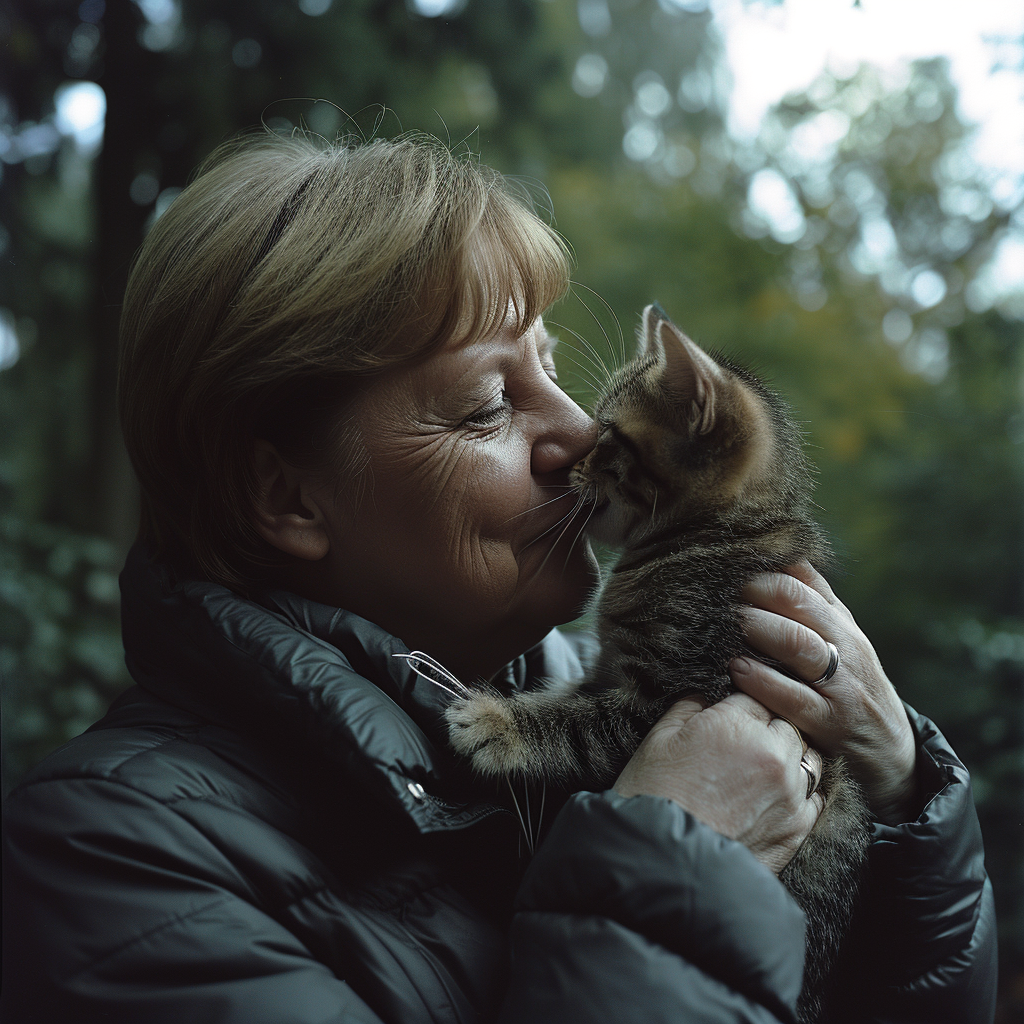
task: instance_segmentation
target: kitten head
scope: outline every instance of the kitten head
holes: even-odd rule
[[[619,546],[632,546],[663,529],[695,527],[790,514],[804,507],[811,486],[798,430],[789,418],[784,403],[750,373],[702,350],[679,330],[656,305],[644,309],[637,357],[614,375],[594,410],[600,433],[595,448],[573,468],[571,480],[596,505],[588,530],[595,538]]]

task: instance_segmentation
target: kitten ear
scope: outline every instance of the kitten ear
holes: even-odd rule
[[[663,381],[669,390],[682,401],[691,403],[690,422],[700,434],[706,434],[713,428],[715,421],[715,401],[716,387],[723,379],[722,371],[714,361],[666,317],[660,307],[652,305],[644,309],[642,342],[644,355],[654,356],[663,371]]]
[[[657,302],[648,305],[643,311],[641,328],[638,333],[639,350],[638,355],[643,357],[652,356],[659,362],[664,362],[664,351],[658,328],[662,322],[670,322],[669,317]]]

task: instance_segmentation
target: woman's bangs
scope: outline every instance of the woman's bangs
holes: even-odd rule
[[[511,308],[516,334],[522,334],[547,308],[564,295],[569,286],[571,263],[568,247],[555,232],[510,196],[495,194],[465,249],[464,275],[462,293],[455,301],[459,304],[457,343],[465,344],[493,334],[505,323]]]

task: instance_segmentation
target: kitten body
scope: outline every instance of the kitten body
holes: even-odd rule
[[[602,587],[595,611],[600,653],[587,679],[578,686],[559,685],[506,697],[484,688],[454,702],[448,711],[451,743],[482,775],[552,782],[575,789],[608,787],[654,723],[678,698],[695,693],[713,704],[733,690],[727,667],[733,657],[751,653],[744,640],[739,593],[757,573],[783,570],[804,557],[820,567],[831,557],[827,541],[810,514],[811,475],[799,434],[782,400],[747,371],[704,353],[653,305],[644,311],[640,355],[613,376],[595,411],[600,436],[594,449],[572,470],[571,482],[595,507],[587,531],[623,552]],[[807,957],[800,1018],[819,1021],[825,984],[853,909],[867,837],[866,810],[859,790],[839,762],[826,760],[821,785],[827,803],[816,825],[781,877],[808,915]]]

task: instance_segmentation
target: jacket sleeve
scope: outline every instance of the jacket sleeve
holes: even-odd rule
[[[907,707],[918,742],[918,771],[924,795],[922,812],[915,821],[891,827],[875,823],[869,852],[866,886],[837,984],[836,1021],[848,1024],[991,1024],[995,1013],[997,958],[993,893],[986,874],[981,833],[971,794],[969,774],[933,723]]]
[[[183,819],[173,808],[133,788],[99,777],[36,782],[13,793],[5,809],[2,1019],[9,1024],[120,1022],[163,1024],[215,1020],[223,1024],[379,1024],[380,1019],[291,932],[256,904],[264,902],[247,885],[218,848],[215,832]],[[253,859],[259,861],[258,837],[253,836]]]
[[[562,810],[529,869],[520,890],[511,935],[512,961],[509,993],[498,1020],[503,1023],[557,1024],[690,1022],[792,1022],[801,983],[805,925],[802,913],[774,875],[743,846],[720,836],[666,798],[626,797],[607,792],[577,794]]]

